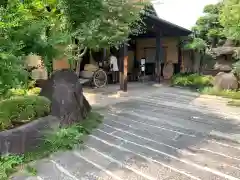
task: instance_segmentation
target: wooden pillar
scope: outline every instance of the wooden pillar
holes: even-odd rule
[[[107,49],[105,48],[103,48],[103,60],[106,60],[107,54]]]
[[[159,32],[156,36],[156,82],[160,83],[161,73],[161,63],[163,56],[163,49],[161,39],[161,35]]]
[[[184,55],[182,50],[181,52],[181,57],[182,61],[181,68],[181,73],[185,73],[185,67],[184,64],[185,66],[184,61]]]
[[[178,68],[176,72],[177,73],[181,73],[182,71],[182,67],[183,63],[182,54],[181,43],[180,38],[177,46],[178,48],[178,67],[176,68]]]
[[[126,44],[124,44],[120,49],[120,90],[125,91],[123,92],[127,92],[127,83],[128,79],[127,81],[128,67],[128,48]]]
[[[106,67],[104,65],[104,62],[107,58],[107,49],[105,48],[103,48],[103,56],[102,63],[102,67]]]

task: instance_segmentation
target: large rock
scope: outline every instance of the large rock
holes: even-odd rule
[[[81,85],[77,76],[75,72],[70,70],[58,70],[60,71],[56,71],[44,85],[40,93],[41,96],[44,96],[51,100],[52,103],[51,108],[51,115],[58,117],[61,121],[60,125],[69,125],[73,123],[81,121],[86,118],[86,117],[88,113],[91,109],[91,107],[86,99],[83,94],[82,85]]]
[[[219,73],[215,76],[214,83],[213,83],[215,88],[217,89],[224,90],[230,89],[234,90],[238,88],[238,83],[237,79],[234,75],[234,74],[230,72],[230,73],[221,72]]]

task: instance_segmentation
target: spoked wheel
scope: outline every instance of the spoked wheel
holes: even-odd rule
[[[106,86],[107,82],[107,75],[105,71],[101,69],[98,69],[95,73],[94,71],[93,78],[93,82],[95,86],[96,87],[101,88],[105,86]]]

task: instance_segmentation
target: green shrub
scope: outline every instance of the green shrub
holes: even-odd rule
[[[172,79],[172,85],[184,86],[185,87],[201,88],[205,87],[212,86],[213,77],[212,76],[208,76],[196,74],[177,74],[179,75],[175,75]]]
[[[8,155],[6,156],[0,156],[0,178],[1,180],[5,180],[10,179],[9,176],[9,174],[11,174],[15,172],[17,170],[13,168],[22,164],[24,159],[23,159],[24,157],[23,156],[15,155]]]
[[[30,162],[45,158],[54,152],[72,149],[78,145],[79,147],[87,135],[93,131],[102,121],[103,117],[99,114],[95,112],[90,112],[85,120],[67,127],[57,129],[49,133],[45,134],[45,137],[43,138],[44,142],[42,143],[36,148],[33,151],[25,153],[24,155],[6,155],[0,156],[0,180],[8,180],[11,175],[12,174],[17,171],[21,168],[26,170],[28,174],[25,175],[35,176],[37,174],[37,170],[29,165],[29,161]]]
[[[36,88],[29,89],[27,92],[28,95],[39,95],[41,90],[41,88],[35,87]]]
[[[13,97],[12,98],[4,100],[0,102],[0,130],[5,130],[3,129],[11,128],[14,124],[15,123],[22,123],[30,121],[44,116],[48,114],[50,110],[50,102],[47,98],[39,96],[33,96],[35,95],[31,96]]]
[[[12,89],[8,90],[8,91],[4,97],[5,98],[15,97],[18,96],[33,95],[39,95],[39,94],[41,90],[41,88],[35,87],[36,88],[26,89],[20,88],[16,89]]]
[[[36,81],[34,80],[30,81],[29,81],[27,85],[28,89],[30,89],[35,88],[36,84]]]
[[[27,91],[26,89],[22,89],[18,88],[20,89],[12,89],[8,90],[7,94],[4,96],[7,98],[15,96],[22,96],[26,95]]]
[[[192,85],[192,83],[188,78],[187,76],[175,76],[174,78],[173,76],[172,83],[174,85],[187,86]]]
[[[236,99],[240,99],[240,91],[228,90],[219,90],[215,88],[211,87],[207,87],[209,88],[205,88],[201,91],[202,93],[212,95],[219,96],[227,98]]]

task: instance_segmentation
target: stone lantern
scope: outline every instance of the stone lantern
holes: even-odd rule
[[[225,44],[224,45],[220,47],[214,48],[212,50],[216,59],[216,63],[213,68],[219,72],[215,77],[213,83],[215,88],[221,90],[225,90],[229,89],[234,90],[238,88],[238,81],[234,74],[232,72],[232,66],[234,62],[233,59],[233,57],[238,47],[234,47],[234,45],[231,40],[226,40]]]

